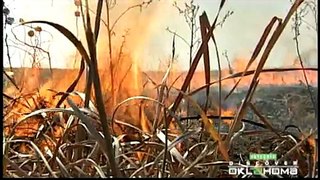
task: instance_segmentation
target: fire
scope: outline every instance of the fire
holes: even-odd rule
[[[221,114],[221,116],[234,116],[236,112],[234,111],[236,110],[226,109],[228,110],[223,110]],[[233,125],[232,124],[232,121],[230,120],[223,120],[223,123],[229,126]]]
[[[298,84],[305,83],[305,79],[303,73],[303,71],[289,71],[285,72],[273,72],[261,73],[259,77],[260,79],[260,85],[293,85]],[[237,58],[239,59],[235,59],[234,64],[235,64],[233,68],[234,72],[240,72],[244,71],[246,65],[247,65],[248,61],[243,60],[243,58]],[[305,71],[308,81],[309,84],[315,86],[317,85],[317,71]],[[247,76],[242,79],[239,85],[241,87],[247,87],[251,81],[252,77],[252,75],[248,76]],[[227,80],[223,82],[223,86],[225,87],[229,87],[234,85],[235,80],[239,80],[237,78],[232,80]],[[293,65],[288,65],[282,68],[301,68],[300,64],[291,64]],[[253,63],[249,69],[249,70],[253,70],[257,67],[257,63]],[[230,74],[229,73],[225,71],[223,72],[224,76],[228,76]]]
[[[54,104],[58,101],[58,97],[53,98],[53,93],[48,91],[48,89],[52,89],[58,92],[66,90],[76,77],[78,72],[75,70],[68,70],[54,71],[53,74],[49,73],[45,75],[41,73],[41,69],[36,67],[37,68],[26,69],[22,72],[15,74],[15,78],[22,88],[22,93],[29,93],[37,91],[41,96],[45,97],[46,101]],[[129,97],[141,95],[145,89],[144,90],[143,84],[145,79],[138,64],[139,60],[139,55],[136,53],[131,56],[129,52],[124,52],[116,67],[114,76],[115,80],[114,86],[116,87],[115,90],[116,104],[117,104]],[[150,121],[142,109],[146,109],[145,105],[135,103],[136,108],[127,108],[130,110],[126,110],[127,107],[122,108],[117,114],[116,118],[129,123],[143,129],[143,130],[150,133]],[[260,85],[287,85],[296,84],[304,82],[304,77],[301,70],[298,72],[294,71],[292,72],[262,73],[260,76]],[[110,85],[110,76],[109,67],[100,68],[100,74],[104,97],[108,114],[111,114],[114,108],[115,108],[110,101],[110,96],[111,92]],[[192,82],[193,88],[198,87],[204,84],[204,74],[201,72],[196,72]],[[181,75],[178,71],[176,66],[173,66],[172,72],[170,73],[168,85],[170,85]],[[311,85],[315,85],[317,82],[317,72],[311,71],[306,71],[306,74]],[[237,59],[234,67],[236,72],[243,71],[245,62],[243,59]],[[252,76],[245,76],[242,80],[238,87],[247,87],[251,80]],[[149,76],[157,83],[161,82],[163,76],[158,73],[150,73]],[[223,88],[230,88],[234,85],[235,79],[231,79],[222,82]],[[75,90],[79,91],[83,91],[85,84],[84,74]],[[224,109],[221,115],[228,116],[233,116],[236,111],[229,109]],[[179,87],[184,79],[183,75],[175,82],[174,87]],[[10,87],[4,91],[9,95],[14,96],[14,88]],[[223,77],[228,75],[227,70],[223,70]],[[26,112],[21,108],[15,110]],[[226,120],[225,123],[230,123],[231,121]],[[68,78],[65,78],[65,74],[68,74]],[[254,64],[252,68],[256,68]],[[147,86],[149,90],[151,86]]]
[[[279,86],[288,85],[298,85],[306,83],[302,69],[298,71],[272,72],[265,72],[261,73],[259,77],[260,81],[259,84],[263,86],[276,85],[281,85]],[[242,58],[237,58],[231,63],[232,69],[232,74],[230,74],[230,70],[227,68],[222,69],[222,78],[227,77],[233,74],[243,72],[249,60],[245,60]],[[195,89],[200,87],[204,85],[205,83],[204,79],[205,75],[204,71],[196,71],[192,79],[191,84],[191,89]],[[176,71],[170,74],[172,79],[176,79],[179,76],[181,76],[174,85],[174,87],[180,88],[183,83],[184,79],[186,78],[187,72]],[[316,86],[318,81],[317,71],[306,70],[305,72],[308,80],[309,85]],[[253,76],[253,75],[244,76],[241,80],[237,88],[247,88],[250,84]],[[222,81],[222,88],[227,89],[231,89],[238,80],[240,78],[235,78]],[[218,70],[216,70],[212,73],[211,71],[211,81],[218,81]],[[295,65],[279,67],[280,68],[301,68],[300,64],[295,64]],[[151,77],[157,82],[161,80],[161,77],[157,77],[155,74]],[[257,63],[253,63],[249,69],[250,70],[255,70]]]
[[[124,21],[116,26],[114,32],[122,32],[126,28],[128,23],[133,27],[126,39],[116,38],[119,35],[112,35],[112,45],[107,43],[106,33],[101,35],[98,42],[98,58],[99,72],[106,110],[109,117],[112,114],[117,105],[124,100],[130,97],[143,94],[143,91],[154,91],[149,94],[154,95],[156,91],[149,86],[144,90],[144,81],[146,78],[142,75],[142,71],[140,65],[151,62],[143,58],[143,52],[152,36],[153,31],[159,27],[159,21],[165,19],[159,14],[163,15],[162,8],[150,8],[145,10],[147,15],[143,19],[137,11],[133,13]],[[22,89],[21,93],[24,94],[37,92],[36,99],[34,95],[29,97],[13,106],[13,109],[6,118],[6,124],[14,123],[24,115],[29,113],[37,109],[55,106],[59,100],[59,96],[55,96],[54,92],[47,90],[51,89],[57,92],[64,92],[71,84],[76,77],[78,72],[73,70],[66,70],[58,71],[44,75],[41,71],[41,67],[35,67],[30,69],[26,69],[23,73],[16,73],[15,78]],[[145,132],[151,132],[152,123],[151,118],[146,115],[146,111],[147,105],[140,101],[136,101],[127,106],[122,106],[116,115],[116,119],[133,125],[141,129]],[[296,72],[266,73],[260,74],[260,85],[289,85],[303,83],[305,80],[302,71]],[[15,130],[16,136],[29,136],[37,132],[42,118],[37,117],[23,123]],[[168,80],[167,86],[171,86],[174,81],[174,87],[180,88],[186,76],[186,72],[179,72],[178,64],[174,64]],[[191,90],[204,85],[204,72],[199,71],[194,74],[191,84]],[[243,58],[236,58],[233,62],[233,73],[243,71],[248,62]],[[148,74],[156,83],[160,83],[167,66],[164,67],[161,73],[155,72]],[[306,72],[310,85],[317,85],[317,72],[311,71]],[[86,82],[85,75],[83,75],[75,89],[77,91],[83,92]],[[244,77],[239,85],[240,88],[246,87],[250,84],[252,75]],[[231,79],[222,82],[223,88],[231,88],[238,79]],[[234,116],[236,111],[233,109],[222,109],[222,116]],[[12,86],[4,90],[9,95],[15,97],[18,93]],[[129,134],[131,131],[115,128],[115,134]],[[222,69],[222,78],[230,75],[229,69]],[[72,97],[79,106],[83,106],[82,100],[78,97]],[[54,136],[58,138],[61,133],[61,129],[56,129]],[[131,1],[130,4],[119,1],[120,6],[136,4]],[[231,125],[232,121],[225,119],[224,124]],[[211,81],[218,79],[218,74],[212,76]],[[110,60],[114,70],[112,75],[110,71]],[[109,48],[108,45],[112,48],[111,58],[108,52]],[[249,70],[253,70],[257,65],[256,61]],[[4,133],[9,134],[10,129],[6,128]],[[113,78],[113,88],[111,88],[111,75]],[[92,99],[94,102],[95,94],[92,90]],[[101,25],[101,31],[105,31],[105,27]],[[66,59],[66,64],[70,63],[70,59]],[[119,51],[119,46],[120,48],[124,43],[123,49]],[[63,106],[69,106],[65,101]],[[110,100],[110,96],[113,96],[113,101]],[[43,102],[42,106],[36,103]],[[175,128],[171,123],[170,128]],[[114,22],[115,18],[110,21]],[[23,101],[28,104],[26,106]]]
[[[134,63],[133,61],[133,80],[134,86],[133,86],[136,92],[138,90],[141,84],[141,81],[138,80],[139,75],[138,74],[138,70],[137,59]]]

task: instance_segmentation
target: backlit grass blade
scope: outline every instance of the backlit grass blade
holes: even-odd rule
[[[183,97],[183,95],[181,92],[186,92],[187,88],[189,87],[190,83],[198,64],[206,46],[210,38],[212,33],[215,28],[216,23],[222,8],[225,2],[225,0],[222,0],[220,3],[219,9],[217,13],[216,17],[206,36],[202,42],[200,47],[195,56],[193,60],[190,68],[185,79],[181,88],[181,91],[178,95],[171,109],[172,112],[175,112],[177,109]],[[169,113],[169,115],[166,119],[168,125],[172,118],[172,117]]]
[[[203,50],[203,54],[205,79],[205,84],[209,84],[210,82],[210,62],[209,51],[208,44],[205,44]],[[207,28],[211,28],[209,27],[207,27],[204,21],[205,21],[204,16],[206,16],[205,11],[199,18],[200,23],[201,37],[203,42],[207,33]],[[205,107],[204,111],[206,112],[208,107],[208,102],[210,90],[210,89],[209,85],[206,89],[206,98]]]
[[[272,28],[278,19],[278,21],[280,21],[279,18],[275,17],[272,18],[272,19],[265,29],[262,36],[261,37],[257,45],[256,46],[254,51],[247,65],[238,81],[235,83],[234,87],[233,87],[225,98],[226,99],[230,96],[240,82],[245,73],[246,73],[252,64],[256,59],[260,52],[267,39],[267,38],[270,33]]]
[[[218,74],[219,90],[218,94],[219,100],[218,99],[219,105],[219,109],[218,113],[219,117],[219,122],[218,131],[220,131],[221,115],[221,105],[222,101],[221,94],[222,89],[221,76],[221,69],[220,58],[217,43],[215,39],[215,37],[213,33],[211,34],[210,34],[214,44],[215,48],[216,56],[217,56],[218,70]],[[207,16],[205,11],[201,17],[203,23],[207,30],[208,29],[210,28],[210,23]],[[206,84],[209,84],[210,82],[206,82]],[[210,87],[207,87],[207,92],[209,88]],[[210,79],[208,80],[210,81]]]
[[[211,137],[218,142],[218,147],[224,159],[228,161],[230,158],[228,154],[228,150],[225,144],[222,140],[217,130],[215,129],[214,124],[211,123],[204,112],[201,108],[193,99],[188,96],[185,96],[192,104],[198,111],[201,116],[203,122],[206,130],[209,132]]]
[[[297,9],[299,6],[303,1],[304,0],[296,0],[294,4],[291,7],[283,22],[278,25],[271,37],[264,51],[257,67],[251,81],[250,88],[248,91],[247,95],[238,112],[236,120],[233,123],[229,133],[226,140],[229,144],[229,141],[233,132],[242,118],[244,114],[244,112],[246,112],[247,103],[251,102],[250,101],[249,97],[254,93],[255,88],[257,85],[259,76],[262,71],[263,68],[272,49],[279,38],[285,27],[288,22],[289,22],[290,18]]]

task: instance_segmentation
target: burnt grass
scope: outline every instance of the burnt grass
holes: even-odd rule
[[[302,140],[302,136],[317,128],[317,93],[318,87],[310,87],[310,92],[305,85],[301,84],[302,85],[280,86],[271,85],[269,86],[259,86],[256,90],[252,100],[253,104],[262,116],[282,135],[292,135],[294,138]],[[255,135],[248,135],[242,134],[234,140],[232,147],[229,153],[233,162],[240,162],[245,163],[248,158],[250,153],[276,153],[278,158],[278,159],[294,147],[296,142],[279,138],[273,133],[265,128],[249,123],[244,123],[245,125],[244,131],[261,131],[265,130],[264,133],[260,133]],[[231,95],[227,100],[222,102],[222,107],[227,109],[230,108],[235,108],[238,110],[241,104],[242,99],[244,99],[247,92],[246,89],[240,89]],[[303,178],[308,171],[307,155],[297,151],[289,157],[283,160],[291,161],[298,160],[299,164],[299,176]],[[263,123],[257,115],[249,108],[244,118],[254,122]],[[205,91],[201,91],[197,94],[193,95],[193,99],[201,106],[204,104],[206,96]],[[211,88],[211,98],[215,99],[213,103],[217,103],[217,99],[218,97],[216,88]],[[229,126],[225,124],[221,124],[221,133],[228,133]],[[192,121],[190,128],[199,127],[199,121]],[[221,169],[225,169],[225,171],[221,171],[220,177],[225,177],[227,169],[221,167]],[[197,115],[197,113],[191,109],[189,113],[192,116]],[[315,106],[314,106],[310,97],[310,93],[311,92],[313,98],[315,102]],[[228,91],[222,91],[222,98],[226,95]],[[306,146],[300,147],[305,150]],[[281,146],[281,142],[286,145]],[[276,148],[278,146],[282,148]]]
[[[294,147],[298,143],[285,136],[292,135],[298,142],[303,139],[302,134],[306,135],[317,127],[317,113],[315,108],[318,104],[317,95],[318,87],[310,87],[312,96],[315,101],[315,107],[311,100],[309,91],[303,83],[299,85],[283,86],[268,85],[270,86],[258,86],[251,101],[258,111],[283,137],[279,138],[274,133],[267,129],[250,123],[245,123],[244,132],[257,132],[261,131],[263,133],[249,134],[240,134],[233,142],[229,152],[230,158],[234,163],[240,161],[244,164],[250,153],[276,153],[279,159]],[[305,177],[308,172],[308,156],[313,151],[308,145],[304,144],[297,150],[284,159],[290,162],[290,160],[299,160],[299,177]],[[223,110],[239,110],[242,101],[245,97],[247,93],[247,88],[237,89],[228,99],[222,102]],[[210,109],[217,113],[218,102],[218,91],[216,87],[210,88],[209,103]],[[204,89],[191,97],[203,108],[207,97]],[[201,132],[190,139],[194,140],[189,145],[191,146],[197,143],[202,143],[211,138],[206,136],[205,132]],[[248,107],[248,111],[244,117],[244,119],[263,124],[259,117]],[[182,121],[183,125],[191,130],[195,129],[201,125],[199,120],[195,118],[186,123],[188,121]],[[222,165],[216,177],[228,177],[228,169],[227,165]],[[221,124],[220,131],[222,135],[228,133],[229,126],[225,124]],[[198,114],[194,107],[189,108],[189,116],[197,116]],[[173,91],[169,98],[174,100],[178,92]],[[228,90],[221,91],[222,99],[228,94]],[[181,102],[180,109],[186,109],[186,102]],[[150,117],[147,119],[152,119],[154,115],[154,111],[150,111]],[[211,162],[211,160],[204,158],[203,163]],[[199,154],[195,154],[196,158]],[[181,114],[181,117],[186,116]],[[232,121],[231,117],[229,120]]]
[[[317,102],[317,87],[312,87],[310,88],[312,96],[315,102],[315,106],[313,104],[309,92],[305,86],[297,85],[295,86],[276,86],[264,87],[257,89],[254,103],[262,115],[263,114],[270,121],[275,128],[283,128],[289,125],[294,125],[300,128],[304,132],[308,132],[312,128],[317,128],[316,112]],[[257,120],[257,117],[250,111],[247,116],[250,119]]]
[[[271,123],[273,127],[283,134],[289,134],[298,139],[302,139],[302,136],[307,134],[312,130],[314,130],[318,127],[317,122],[317,107],[318,102],[317,93],[317,87],[309,87],[315,103],[313,104],[307,87],[303,85],[294,85],[292,86],[279,86],[259,87],[255,92],[253,103],[258,111]],[[274,148],[279,145],[281,140],[278,139],[276,135],[267,133],[256,136],[240,136],[239,141],[235,141],[233,152],[233,159],[241,160],[240,154],[241,154],[248,158],[249,153],[255,152],[255,153],[259,152],[268,153],[272,152],[277,154],[278,158],[286,154],[295,145],[294,141],[286,141],[284,146],[278,149]],[[302,154],[297,151],[291,154],[286,160],[299,160],[299,175],[306,174],[308,165],[307,160],[308,153]],[[257,122],[261,122],[251,109],[249,110],[245,118]],[[262,128],[250,124],[246,125],[246,130],[258,130]],[[300,147],[306,152],[308,152],[308,145]],[[244,97],[246,93],[239,93],[239,98]]]
[[[262,116],[263,116],[277,129],[285,129],[287,125],[288,128],[294,126],[298,127],[302,132],[309,132],[311,128],[316,128],[317,126],[316,116],[317,98],[317,87],[310,86],[311,93],[315,103],[314,107],[310,95],[310,93],[305,85],[278,86],[274,85],[270,85],[268,86],[259,86],[256,90],[252,100],[253,104]],[[244,99],[247,92],[246,89],[239,89],[231,94],[224,102],[223,98],[229,93],[224,89],[221,94],[222,98],[222,108],[226,110],[231,109],[236,110],[240,107],[242,99]],[[209,108],[214,108],[213,104],[217,106],[218,104],[218,93],[217,88],[211,88],[209,98],[210,99]],[[206,100],[206,94],[204,90],[202,90],[191,97],[203,108]],[[258,116],[248,107],[248,112],[244,118],[250,120],[257,122],[261,122]],[[189,108],[189,115],[193,116],[198,114],[194,108]],[[246,128],[251,129],[259,129],[259,126],[250,125]],[[182,104],[181,106],[186,106],[186,103]]]
[[[282,86],[276,86],[272,85],[264,87],[262,86],[258,87],[256,91],[252,101],[255,106],[262,116],[263,115],[276,129],[283,129],[287,126],[293,125],[299,127],[301,131],[305,132],[309,132],[311,128],[316,128],[317,126],[316,116],[317,98],[317,87],[310,87],[311,93],[315,103],[315,108],[311,99],[310,94],[306,86],[302,85]],[[246,95],[246,91],[242,90],[238,91],[240,92],[235,93],[230,97],[237,107],[240,107],[241,101]],[[245,118],[253,121],[260,122],[259,118],[250,108]],[[249,125],[247,129],[255,129],[258,127]]]

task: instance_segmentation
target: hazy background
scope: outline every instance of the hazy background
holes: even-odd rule
[[[126,37],[126,41],[125,48],[131,55],[143,70],[158,70],[161,63],[166,63],[171,54],[172,42],[172,34],[166,30],[167,27],[174,31],[189,41],[190,37],[190,30],[184,18],[173,5],[173,0],[155,0],[147,8],[143,8],[142,11],[138,8],[132,10],[120,20],[115,29],[116,34],[113,36],[114,44],[114,51],[118,50],[122,41],[126,29],[129,29],[129,33]],[[223,25],[216,28],[215,35],[218,45],[223,67],[227,67],[227,62],[222,53],[227,51],[230,62],[237,58],[246,61],[249,59],[257,43],[265,28],[274,15],[284,19],[291,6],[290,0],[228,0],[226,3],[220,16],[220,22],[225,14],[229,11],[233,11],[233,14],[227,18]],[[10,10],[10,16],[14,17],[16,21],[12,26],[8,26],[6,30],[9,36],[10,54],[13,67],[31,66],[32,57],[20,49],[16,48],[14,43],[15,39],[12,34],[11,30],[15,33],[18,38],[25,41],[30,42],[30,38],[26,34],[27,30],[22,27],[16,27],[20,17],[25,21],[38,20],[45,20],[54,22],[62,25],[70,30],[82,40],[82,19],[78,18],[78,34],[74,12],[77,9],[73,0],[5,0],[6,5]],[[62,68],[79,67],[74,64],[75,59],[79,61],[79,57],[76,53],[74,46],[62,35],[56,30],[48,26],[41,25],[44,31],[41,34],[42,47],[50,52],[53,67],[58,68]],[[271,53],[266,66],[278,67],[284,65],[290,65],[296,57],[295,43],[293,39],[294,35],[292,28],[292,21],[290,21]],[[315,30],[315,18],[311,12],[304,19],[305,23],[301,26],[301,35],[299,36],[300,48],[304,61],[308,64],[313,65],[317,65],[317,34]],[[198,17],[206,10],[210,23],[212,23],[217,12],[220,1],[216,0],[195,0],[194,3],[200,6],[196,22],[199,27]],[[187,70],[189,66],[189,56],[188,46],[177,37],[176,42],[177,67],[181,70]],[[129,7],[143,1],[137,0],[118,0],[116,7],[111,10],[111,23],[122,12]],[[101,23],[100,39],[98,43],[99,57],[101,59],[107,57],[107,41],[105,27]],[[211,63],[212,69],[217,69],[216,57],[213,44],[210,39]],[[48,67],[48,63],[45,53],[38,57],[42,67]],[[5,44],[3,54],[5,67],[9,66]],[[184,9],[184,2],[190,1],[176,0],[177,4]],[[92,5],[98,1],[91,0],[90,8],[95,11],[96,7]],[[198,69],[202,69],[203,65],[201,63]],[[103,12],[105,12],[105,3],[103,7]],[[104,20],[106,16],[104,13],[102,17]],[[311,26],[306,26],[307,22]]]

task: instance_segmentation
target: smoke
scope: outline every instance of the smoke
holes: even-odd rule
[[[110,16],[109,23],[110,21],[110,27],[113,27],[111,36],[112,56],[115,61],[119,58],[120,51],[125,54],[131,57],[134,63],[138,62],[142,65],[143,54],[148,47],[146,47],[151,38],[154,34],[163,20],[166,19],[161,12],[170,3],[154,1],[147,5],[144,1],[138,0],[132,0],[130,1],[115,1],[116,3],[111,5],[109,12]],[[109,48],[108,33],[106,25],[108,23],[107,18],[107,12],[105,1],[103,3],[102,16],[101,14],[102,21],[100,25],[100,31],[97,44],[99,64],[100,67],[104,67],[108,66],[109,58]],[[91,1],[90,8],[92,11],[96,11],[97,1]],[[95,14],[91,15],[92,25],[94,22]],[[144,62],[148,64],[153,62]]]

